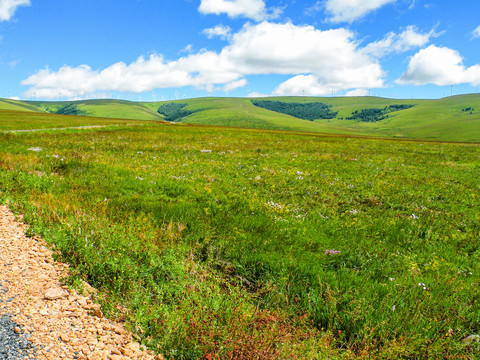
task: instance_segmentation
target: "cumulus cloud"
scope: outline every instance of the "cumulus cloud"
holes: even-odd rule
[[[376,57],[381,57],[391,53],[402,53],[415,48],[421,47],[428,43],[431,37],[438,36],[433,29],[427,33],[419,33],[417,26],[408,26],[405,30],[399,34],[396,34],[392,32],[388,33],[383,39],[369,44],[365,47],[364,51],[368,54],[370,54]]]
[[[285,96],[296,95],[320,96],[343,90],[359,87],[374,88],[380,88],[384,86],[383,81],[384,73],[378,64],[371,63],[355,69],[336,69],[330,74],[324,73],[320,75],[316,74],[302,75],[295,76],[277,86],[273,93],[276,95],[281,95]]]
[[[401,78],[396,81],[400,84],[413,84],[418,85],[433,84],[441,86],[448,85],[454,85],[463,83],[467,83],[475,86],[480,84],[480,65],[475,65],[468,68],[464,66],[462,56],[456,51],[446,47],[439,47],[433,45],[421,50],[411,58],[408,66]]]
[[[30,4],[30,0],[0,0],[0,22],[4,21],[8,21],[12,18],[18,7],[23,6],[29,6]]]
[[[472,38],[479,38],[480,36],[480,26],[478,26],[472,33]]]
[[[371,92],[367,89],[356,89],[349,91],[344,95],[349,97],[364,96],[368,96],[370,93]]]
[[[325,6],[326,10],[331,16],[328,20],[335,23],[344,22],[352,22],[363,17],[369,13],[385,5],[396,2],[398,0],[326,0]]]
[[[160,55],[153,55],[146,59],[142,57],[128,65],[122,62],[114,64],[102,70],[95,70],[86,65],[75,67],[65,66],[54,72],[48,68],[41,70],[24,80],[21,84],[31,86],[24,96],[31,97],[34,92],[39,97],[57,97],[60,90],[64,96],[72,96],[77,93],[101,91],[142,92],[160,88],[191,86],[212,91],[220,86],[226,91],[231,91],[247,84],[246,76],[275,74],[292,75],[291,79],[280,85],[275,92],[279,94],[324,94],[333,91],[362,88],[382,87],[384,74],[379,64],[368,55],[358,48],[353,33],[345,29],[321,31],[311,26],[297,26],[290,23],[283,24],[264,22],[257,24],[248,24],[229,38],[229,43],[219,52],[207,51],[187,55],[173,61],[168,61]]]
[[[216,53],[205,52],[200,54],[195,54],[184,57],[176,61],[166,61],[161,55],[152,55],[147,59],[140,57],[134,62],[128,65],[122,62],[114,64],[100,71],[94,70],[87,65],[82,65],[75,68],[64,66],[57,71],[52,71],[48,68],[41,70],[22,81],[22,85],[28,85],[32,87],[25,93],[26,97],[36,96],[46,98],[56,98],[60,92],[64,97],[71,97],[78,94],[102,91],[114,91],[139,93],[152,90],[156,88],[168,88],[188,86],[194,86],[211,90],[216,83],[227,84],[238,80],[240,74],[229,70],[230,65],[223,63]]]
[[[214,14],[216,15],[225,14],[231,18],[243,17],[258,21],[264,20],[270,18],[274,18],[278,16],[281,11],[277,8],[267,10],[264,0],[202,0],[198,9],[202,14]]]
[[[300,74],[313,73],[330,81],[345,82],[343,75],[346,71],[354,72],[358,70],[364,70],[366,66],[378,64],[372,62],[371,58],[363,54],[356,46],[353,33],[345,29],[339,29],[323,31],[316,29],[312,26],[297,26],[290,23],[278,24],[264,22],[255,26],[247,25],[239,32],[233,36],[232,44],[223,50],[222,54],[236,64],[239,71],[246,74]]]
[[[239,88],[241,88],[247,85],[248,83],[249,82],[245,79],[239,79],[241,80],[234,81],[227,84],[223,87],[223,91],[227,92],[233,91]]]
[[[219,37],[224,40],[226,40],[230,38],[231,34],[231,28],[227,26],[222,25],[218,25],[213,28],[209,28],[202,31],[209,39],[211,39],[215,37]]]

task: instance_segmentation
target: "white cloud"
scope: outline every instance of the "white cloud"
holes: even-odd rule
[[[418,32],[418,28],[415,26],[408,26],[402,33],[398,34],[391,32],[386,35],[383,39],[369,44],[365,47],[364,51],[368,54],[370,54],[376,57],[381,57],[391,53],[402,53],[417,47],[421,47],[428,43],[431,37],[438,36],[433,29],[427,33],[422,33]]]
[[[291,94],[321,94],[333,91],[361,88],[383,87],[384,74],[379,64],[358,48],[352,32],[345,29],[322,31],[310,26],[296,26],[290,23],[280,24],[264,22],[255,25],[249,24],[245,25],[242,30],[230,37],[229,44],[219,52],[208,51],[187,55],[174,61],[167,61],[160,55],[153,55],[146,59],[142,57],[128,65],[121,62],[112,65],[102,70],[95,70],[86,65],[74,68],[65,66],[54,72],[49,69],[40,70],[21,83],[31,87],[26,93],[26,97],[31,97],[35,91],[37,97],[58,97],[59,92],[69,97],[79,93],[101,91],[142,92],[160,88],[192,86],[210,91],[222,86],[225,91],[231,91],[247,84],[246,76],[275,74],[290,75],[294,77],[276,88],[278,93]]]
[[[0,0],[0,22],[5,21],[9,21],[13,16],[18,7],[23,6],[29,6],[30,4],[30,0]]]
[[[239,88],[243,87],[248,84],[248,81],[245,79],[239,79],[241,80],[234,81],[227,84],[223,87],[223,91],[228,92],[233,91]]]
[[[276,95],[301,95],[316,96],[328,94],[328,90],[321,84],[316,76],[312,75],[297,75],[282,83],[272,92]]]
[[[193,51],[193,45],[191,44],[189,44],[183,48],[180,52],[181,53],[192,53]]]
[[[478,26],[472,33],[472,38],[479,38],[480,36],[480,26]]]
[[[356,89],[349,91],[344,95],[349,97],[362,96],[368,96],[370,93],[371,92],[367,89]]]
[[[326,10],[331,16],[330,21],[335,23],[344,22],[352,22],[363,17],[369,13],[387,4],[396,2],[396,0],[326,0],[326,5],[325,3]]]
[[[335,76],[338,72],[348,70],[361,69],[367,64],[371,64],[371,59],[356,48],[353,33],[345,29],[339,29],[323,31],[318,30],[311,26],[297,26],[290,23],[278,24],[264,22],[257,25],[247,25],[232,38],[232,44],[223,50],[221,54],[232,60],[241,72],[252,74],[299,74],[312,73],[327,77]]]
[[[32,75],[21,83],[33,86],[26,92],[25,96],[30,97],[35,94],[40,98],[56,98],[60,93],[65,97],[72,97],[78,94],[102,91],[117,91],[138,93],[151,90],[157,87],[176,87],[189,85],[192,81],[189,73],[178,69],[175,62],[166,63],[161,56],[153,55],[146,61],[142,56],[130,65],[120,62],[112,65],[100,71],[92,70],[87,64],[74,68],[65,65],[56,72],[54,72],[47,68]]]
[[[222,25],[218,25],[213,28],[210,28],[203,30],[203,33],[210,39],[215,37],[219,37],[224,40],[226,40],[230,38],[231,34],[231,28],[227,26]]]
[[[341,69],[333,70],[330,75],[325,74],[319,75],[315,74],[303,75],[297,75],[282,83],[274,90],[274,94],[287,96],[292,95],[302,95],[317,96],[326,95],[340,90],[344,90],[358,87],[375,88],[380,88],[384,86],[383,81],[384,74],[379,65],[374,63],[366,64],[361,68],[353,69]]]
[[[323,1],[319,0],[314,3],[314,4],[310,6],[305,9],[304,14],[308,16],[313,16],[322,10],[324,5],[323,6]]]
[[[268,11],[265,4],[264,0],[202,0],[198,9],[202,14],[217,14],[215,15],[225,14],[231,18],[244,17],[258,21],[278,17],[280,11],[277,7]]]
[[[475,86],[480,84],[480,65],[476,65],[466,68],[463,64],[463,60],[460,54],[455,50],[445,47],[439,47],[432,45],[427,48],[421,50],[411,58],[408,66],[401,78],[396,81],[400,84],[413,84],[418,85],[433,84],[441,86],[448,85],[454,85],[463,83],[467,83]]]

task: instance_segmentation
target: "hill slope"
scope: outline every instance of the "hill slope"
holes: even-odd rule
[[[450,97],[436,100],[414,100],[390,99],[374,97],[332,97],[328,98],[306,97],[277,97],[256,99],[242,98],[202,98],[188,99],[165,102],[135,102],[120,100],[88,100],[71,102],[53,102],[0,100],[0,109],[81,115],[108,118],[150,120],[161,120],[166,118],[157,111],[165,103],[175,103],[185,105],[181,107],[187,115],[178,119],[183,123],[270,129],[360,135],[397,137],[419,139],[478,142],[480,138],[480,94],[470,94]],[[336,116],[331,119],[304,120],[290,115],[254,105],[255,100],[278,102],[294,104],[322,103],[329,107]],[[381,115],[375,119],[375,114]]]

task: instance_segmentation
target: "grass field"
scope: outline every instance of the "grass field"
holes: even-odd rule
[[[114,126],[130,124],[131,125],[138,125],[151,123],[152,122],[141,120],[130,120],[114,119],[80,116],[58,115],[43,113],[27,112],[15,110],[0,110],[0,131],[13,131],[39,129],[66,128],[70,128],[86,126]]]
[[[480,332],[480,150],[479,145],[393,140],[293,132],[186,125],[170,125],[149,121],[133,127],[114,120],[117,126],[99,129],[61,130],[30,133],[0,133],[0,199],[24,216],[31,227],[29,234],[43,236],[73,268],[76,275],[66,282],[78,287],[80,277],[100,289],[98,299],[107,315],[124,319],[143,342],[169,359],[378,359],[445,358],[472,359],[478,357],[479,346],[464,339]],[[64,125],[70,117],[16,117],[14,123],[0,122],[1,128],[41,128],[44,121],[52,128],[57,120]],[[79,118],[90,125],[95,119]]]
[[[284,97],[262,98],[261,100],[304,103],[319,102],[332,106],[332,111],[338,112],[334,119],[309,121],[254,106],[249,98],[202,98],[177,100],[176,102],[188,105],[186,109],[193,113],[182,119],[182,123],[226,126],[276,130],[288,130],[310,132],[415,139],[466,142],[480,142],[480,94],[469,94],[433,100],[389,99],[374,97]],[[157,111],[164,102],[135,102],[120,100],[93,100],[53,102],[0,100],[0,109],[46,113],[55,112],[70,104],[75,104],[77,110],[85,115],[95,117],[146,120],[160,120],[164,118]],[[387,119],[376,122],[362,122],[354,120],[345,120],[355,111],[366,109],[381,109],[391,105],[414,105],[412,108],[390,113]]]

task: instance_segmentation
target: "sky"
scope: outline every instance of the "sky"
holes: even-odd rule
[[[358,96],[369,95],[393,98],[439,98],[452,95],[480,92],[480,2],[475,0],[168,0],[0,0],[0,97],[30,100],[64,100],[102,98],[154,101],[211,96],[257,97],[262,96]]]

